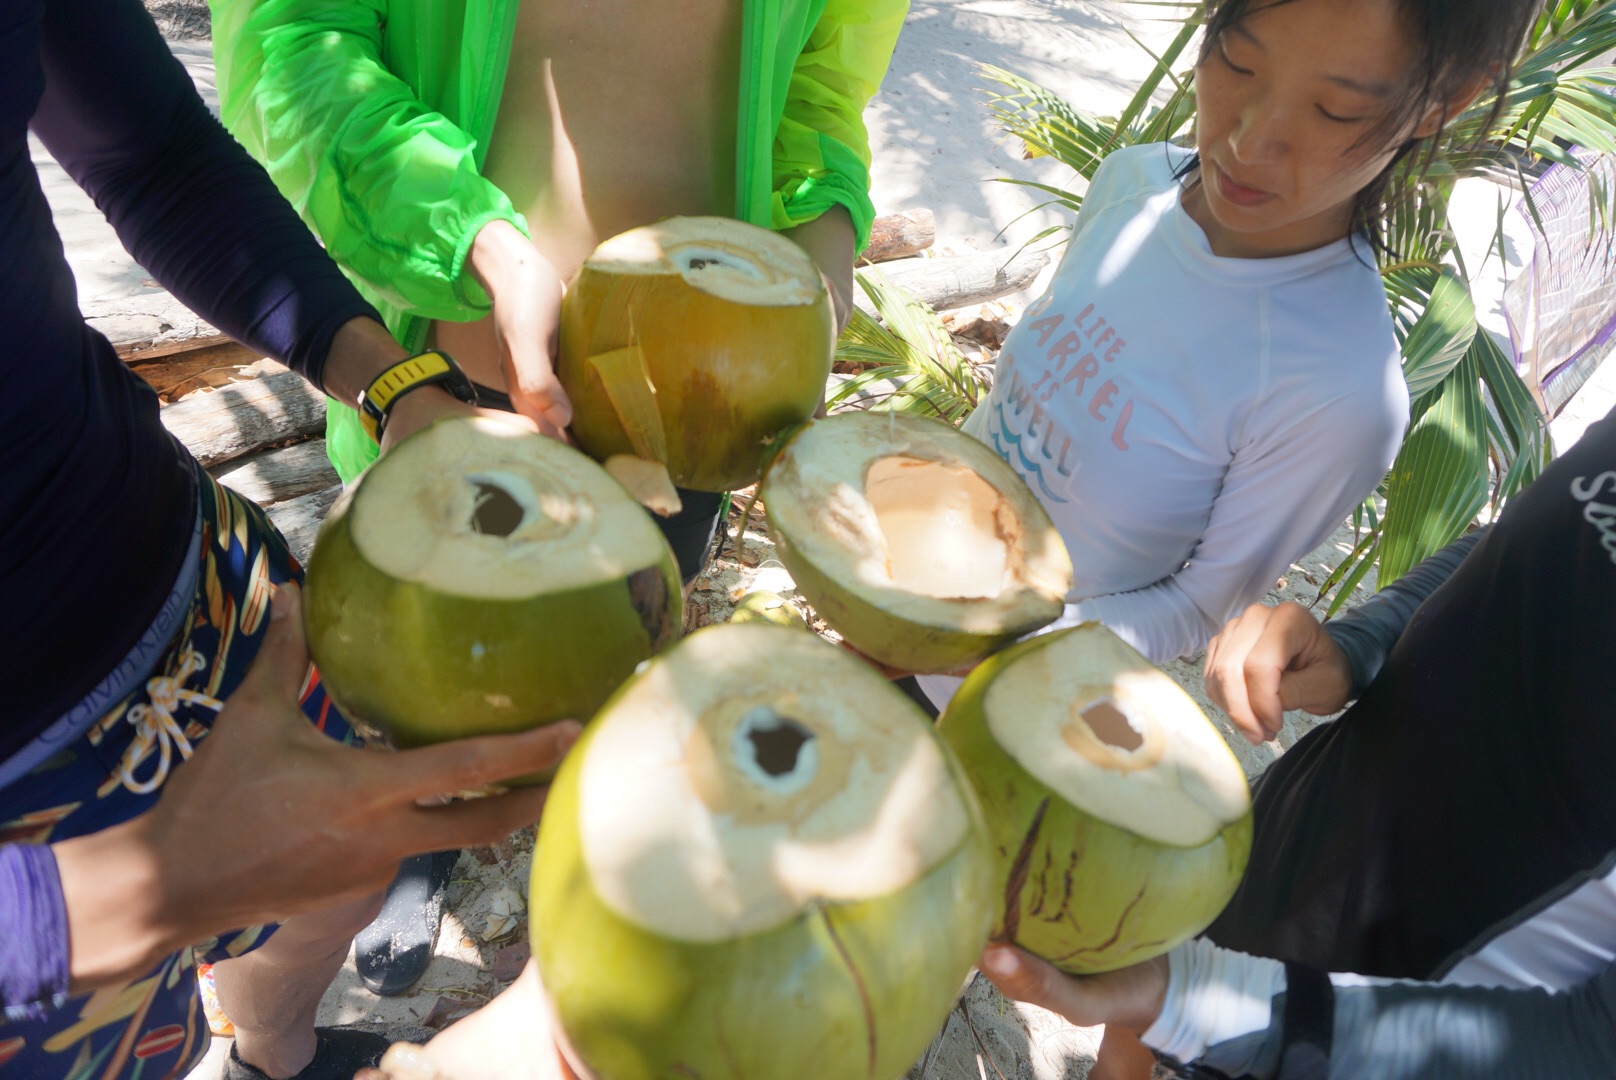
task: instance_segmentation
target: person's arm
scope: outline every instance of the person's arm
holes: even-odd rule
[[[794,66],[773,147],[771,219],[781,232],[817,218],[836,205],[845,208],[851,222],[854,254],[867,246],[875,212],[869,195],[871,151],[862,113],[884,77],[908,9],[908,0],[829,0]]]
[[[501,220],[525,235],[527,226],[504,193],[480,175],[473,138],[440,113],[429,108],[382,63],[381,46],[387,4],[381,0],[215,0],[211,5],[222,120],[254,157],[265,163],[276,185],[319,236],[336,261],[390,302],[429,318],[466,319],[489,307],[489,299],[467,267],[474,239],[485,224]]]
[[[1469,987],[1333,975],[1326,980],[1320,973],[1238,953],[1197,940],[1170,953],[1171,976],[1161,1016],[1143,1035],[1143,1042],[1173,1059],[1232,1077],[1249,1075],[1262,1080],[1374,1077],[1378,1080],[1538,1080],[1588,1080],[1616,1075],[1616,964],[1566,991]],[[1327,1072],[1307,1072],[1304,1054],[1286,1054],[1286,1020],[1327,1034]],[[1286,1008],[1294,979],[1311,979],[1317,990],[1301,1010]]]
[[[1487,526],[1453,542],[1345,615],[1320,625],[1311,611],[1291,602],[1274,606],[1255,604],[1227,623],[1208,646],[1202,680],[1209,698],[1227,713],[1237,729],[1254,743],[1276,736],[1282,727],[1284,711],[1297,708],[1323,717],[1337,712],[1366,689],[1421,604],[1453,573],[1492,526]]]
[[[1069,606],[1051,629],[1097,619],[1157,664],[1201,650],[1228,617],[1269,590],[1291,563],[1323,542],[1384,476],[1401,437],[1401,420],[1389,415],[1382,401],[1360,396],[1344,396],[1316,407],[1310,415],[1293,415],[1280,427],[1263,433],[1235,454],[1201,536],[1182,569],[1143,589],[1092,597]]]
[[[1470,987],[1335,975],[1223,949],[1200,939],[1180,945],[1164,957],[1098,976],[1071,977],[1017,948],[991,943],[982,956],[981,969],[1007,997],[1046,1007],[1078,1025],[1111,1024],[1133,1031],[1171,1064],[1195,1067],[1197,1080],[1246,1077],[1262,1080],[1589,1080],[1616,1075],[1616,963],[1564,991]]]
[[[92,197],[137,262],[185,304],[237,339],[285,362],[321,386],[325,362],[340,328],[354,319],[380,319],[329,260],[265,175],[208,113],[186,72],[166,47],[148,13],[136,0],[53,0],[45,6],[40,50],[47,86],[31,125],[62,166]]]
[[[390,880],[400,859],[411,854],[490,843],[538,819],[545,789],[520,788],[492,797],[440,805],[444,794],[475,789],[554,766],[577,736],[578,725],[567,722],[516,735],[485,736],[391,754],[345,746],[316,732],[297,708],[298,693],[309,667],[297,590],[282,587],[272,604],[269,628],[249,672],[193,755],[169,780],[153,809],[111,828],[39,847],[0,848],[0,1004],[23,1015],[52,996],[125,984],[177,949],[234,927],[270,922],[378,891]]]
[[[385,301],[429,319],[467,320],[493,309],[507,391],[517,411],[554,436],[571,421],[570,403],[553,372],[552,356],[562,288],[558,275],[527,236],[527,225],[504,192],[481,175],[475,139],[445,116],[427,107],[381,60],[385,3],[380,0],[214,0],[212,6],[222,117],[232,133],[267,167],[275,183],[322,240],[334,259]]]
[[[1350,697],[1360,696],[1378,673],[1387,656],[1421,604],[1444,582],[1448,579],[1490,529],[1489,525],[1459,538],[1420,563],[1403,576],[1382,588],[1359,606],[1324,624],[1324,629],[1345,655],[1351,674]]]

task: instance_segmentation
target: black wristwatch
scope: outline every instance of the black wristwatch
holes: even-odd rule
[[[399,361],[385,370],[358,396],[357,404],[363,428],[379,445],[392,409],[398,400],[410,392],[425,386],[440,386],[458,400],[475,405],[476,397],[472,384],[461,369],[447,353],[433,350]]]

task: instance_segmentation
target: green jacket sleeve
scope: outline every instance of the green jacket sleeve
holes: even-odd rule
[[[488,308],[488,299],[471,274],[461,275],[474,236],[487,221],[505,219],[528,231],[506,196],[480,175],[473,139],[445,116],[428,108],[382,62],[382,31],[386,0],[212,0],[215,50],[222,119],[231,132],[267,167],[275,183],[319,236],[335,259],[380,302],[430,318],[469,319]]]
[[[836,204],[846,207],[852,219],[860,252],[866,247],[875,213],[869,194],[871,152],[862,114],[885,74],[908,9],[908,0],[829,0],[794,67],[782,118],[774,142],[772,219],[775,228],[784,229],[819,216]]]

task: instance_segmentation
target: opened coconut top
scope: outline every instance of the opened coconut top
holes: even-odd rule
[[[721,941],[781,926],[821,902],[850,902],[885,896],[904,888],[948,857],[966,838],[971,815],[939,740],[914,706],[868,666],[806,633],[752,622],[707,627],[649,664],[594,720],[579,778],[578,813],[583,858],[599,897],[620,916],[664,936],[687,941]]]
[[[1236,758],[1201,709],[1175,682],[1101,624],[1089,623],[1034,640],[996,672],[983,698],[983,709],[992,737],[1021,767],[1060,797],[1091,816],[1158,843],[1184,847],[1201,845],[1250,812],[1249,788]]]
[[[991,633],[1022,621],[1039,626],[1057,613],[1071,584],[1072,568],[1062,540],[1041,505],[1011,469],[991,449],[943,423],[887,413],[846,413],[815,422],[793,439],[771,469],[764,493],[772,526],[822,572],[894,615],[927,625]]]
[[[447,594],[488,599],[514,599],[575,589],[622,577],[663,560],[667,545],[651,519],[597,463],[559,442],[488,418],[459,418],[439,421],[402,442],[367,470],[352,495],[352,540],[362,557],[384,574]]]
[[[800,246],[769,230],[731,219],[716,217],[676,217],[622,233],[602,243],[584,264],[584,269],[607,274],[646,275],[681,275],[688,284],[708,294],[736,303],[757,306],[792,306],[812,304],[825,292],[818,268]]]

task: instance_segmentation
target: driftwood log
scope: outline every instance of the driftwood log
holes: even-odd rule
[[[889,261],[916,255],[929,249],[936,240],[934,213],[928,209],[917,209],[899,213],[877,217],[872,224],[870,243],[861,257],[863,261],[872,263]]]
[[[302,441],[323,431],[326,399],[298,374],[289,371],[228,385],[165,407],[161,413],[164,426],[189,449],[205,468],[266,448]]]
[[[340,481],[326,454],[325,439],[317,438],[288,447],[266,451],[236,459],[211,471],[216,480],[262,506],[268,507],[326,489]]]
[[[321,524],[337,499],[342,493],[342,485],[336,484],[306,495],[277,503],[266,510],[269,517],[286,538],[292,554],[301,562],[306,563],[311,552]]]
[[[1023,249],[1000,249],[966,256],[912,259],[884,264],[877,271],[889,281],[903,288],[937,311],[946,311],[984,302],[1021,291],[1029,286],[1050,261],[1047,253]],[[855,303],[868,314],[875,315],[873,306],[862,290],[855,290]]]

